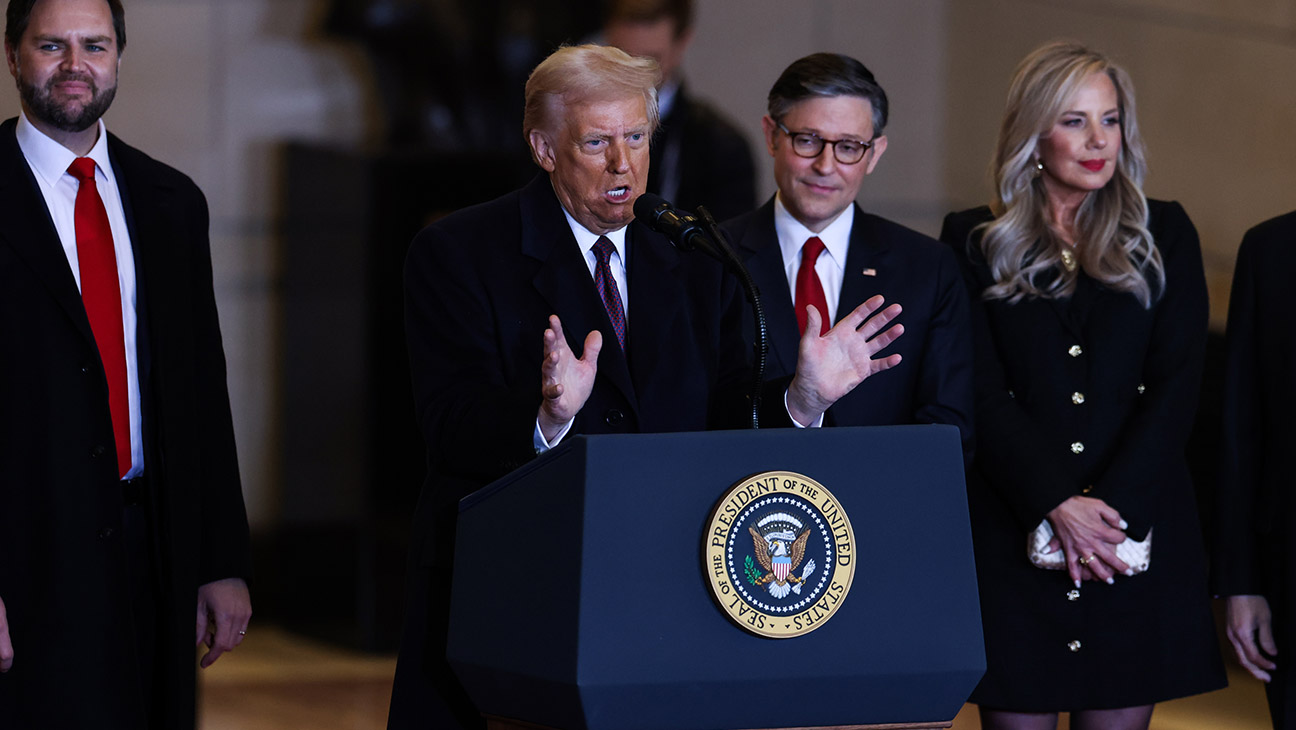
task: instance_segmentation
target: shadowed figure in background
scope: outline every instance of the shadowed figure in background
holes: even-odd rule
[[[658,93],[660,125],[653,139],[647,190],[673,203],[677,208],[693,211],[702,204],[720,221],[750,210],[755,205],[755,174],[750,146],[737,127],[710,104],[690,94],[682,76],[682,62],[694,37],[693,18],[694,10],[692,0],[610,0],[602,40],[635,56],[647,56],[659,62],[663,78]]]

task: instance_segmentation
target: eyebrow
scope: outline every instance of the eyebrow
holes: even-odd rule
[[[1086,112],[1078,110],[1067,110],[1062,112],[1063,115],[1072,115],[1085,116]],[[1114,107],[1102,112],[1099,116],[1105,116],[1111,114],[1115,114],[1120,112],[1120,107]]]
[[[112,45],[114,41],[113,37],[108,35],[83,36],[80,40],[83,43],[98,45]],[[62,44],[71,44],[68,38],[62,35],[47,34],[35,35],[34,41],[43,42],[54,42]]]

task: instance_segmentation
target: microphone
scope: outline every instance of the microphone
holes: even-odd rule
[[[664,235],[679,249],[685,251],[699,250],[720,262],[726,270],[737,277],[752,308],[755,332],[753,344],[754,358],[752,386],[750,397],[752,428],[759,428],[759,416],[763,381],[768,350],[768,329],[759,291],[749,272],[706,207],[699,207],[697,216],[679,212],[667,201],[658,195],[646,193],[637,198],[633,207],[635,217],[653,231]]]
[[[633,207],[635,216],[652,230],[664,235],[677,247],[685,251],[699,250],[724,263],[728,262],[717,244],[708,233],[704,224],[692,215],[678,211],[665,199],[655,194],[645,193],[636,200]]]

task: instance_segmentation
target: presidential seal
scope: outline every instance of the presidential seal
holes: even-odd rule
[[[854,535],[850,522],[840,503],[821,483],[795,472],[771,471],[748,477],[727,490],[711,512],[704,540],[704,566],[712,593],[719,607],[741,628],[758,635],[773,638],[792,638],[815,630],[835,614],[844,601],[853,580]]]

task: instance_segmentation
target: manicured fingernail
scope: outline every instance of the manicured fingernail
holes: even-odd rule
[[[1134,570],[1132,568],[1125,570],[1125,575],[1129,577],[1133,577],[1135,575]]]
[[[1114,577],[1109,577],[1106,579],[1106,583],[1110,585],[1114,585],[1115,581],[1114,582]]]
[[[1074,583],[1075,583],[1075,588],[1079,589],[1081,586],[1081,581],[1077,578]]]
[[[1124,520],[1122,519],[1119,524],[1120,524],[1120,529],[1124,530],[1128,528],[1128,523]]]
[[[1048,554],[1052,552],[1053,548],[1047,545],[1041,550],[1041,554]]]

